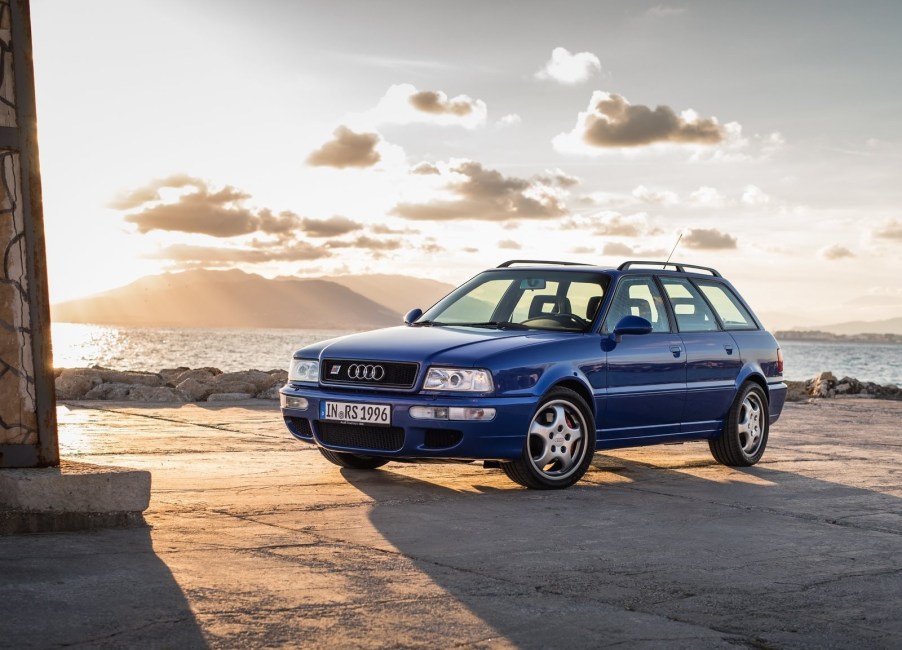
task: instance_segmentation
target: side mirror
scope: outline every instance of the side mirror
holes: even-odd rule
[[[652,326],[650,322],[642,317],[631,315],[626,315],[616,325],[613,331],[614,338],[619,341],[623,335],[644,335],[652,332]]]
[[[414,308],[407,313],[404,317],[404,322],[406,325],[410,325],[422,316],[423,312],[420,308]]]

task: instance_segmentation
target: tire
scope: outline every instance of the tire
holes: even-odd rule
[[[763,389],[757,383],[747,382],[742,386],[729,411],[725,423],[723,433],[717,438],[708,441],[711,452],[717,462],[727,466],[746,467],[756,464],[762,456],[766,447],[769,430],[769,416],[768,399]]]
[[[370,470],[378,468],[388,463],[388,459],[356,454],[339,452],[335,452],[319,447],[318,448],[321,454],[332,463],[341,467],[353,469]]]
[[[526,435],[523,452],[519,459],[501,464],[501,468],[512,481],[531,489],[562,489],[574,484],[586,473],[595,451],[596,437],[594,417],[582,397],[570,389],[559,387],[551,390],[543,397],[532,417]]]

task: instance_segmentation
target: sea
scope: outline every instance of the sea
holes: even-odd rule
[[[310,343],[351,334],[358,330],[257,329],[144,328],[53,322],[51,328],[54,367],[61,368],[100,366],[118,370],[139,370],[155,372],[165,368],[190,367],[214,367],[226,372],[254,369],[261,370],[286,369],[293,352]],[[831,371],[838,378],[846,376],[883,385],[890,384],[902,387],[902,344],[832,343],[801,341],[781,341],[784,354],[784,378],[795,381],[806,380],[823,371]]]

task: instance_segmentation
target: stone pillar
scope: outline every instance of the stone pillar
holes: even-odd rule
[[[29,0],[0,0],[0,264],[0,419],[0,467],[42,467],[59,465],[53,376],[40,177],[39,169]]]

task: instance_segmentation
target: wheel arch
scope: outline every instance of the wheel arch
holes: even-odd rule
[[[575,378],[571,377],[569,378],[564,378],[551,385],[546,391],[559,387],[566,388],[573,391],[580,396],[591,413],[597,428],[597,416],[594,399],[591,390],[582,382]]]

